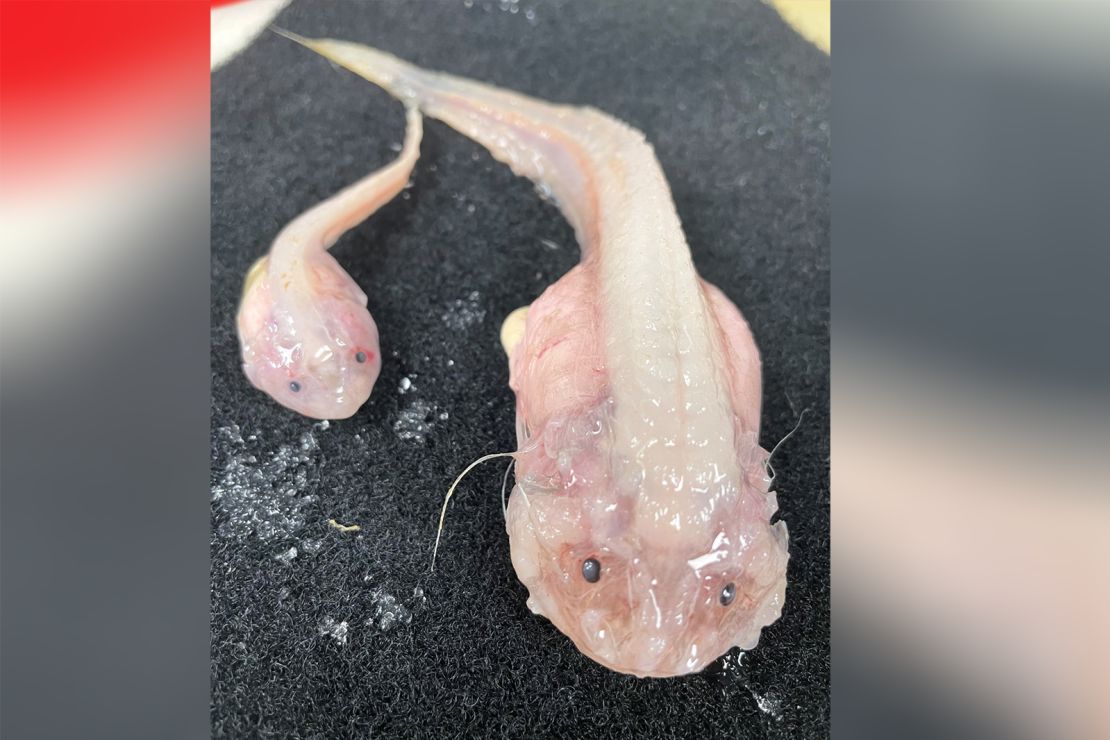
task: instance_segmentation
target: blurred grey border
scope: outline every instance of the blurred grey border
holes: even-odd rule
[[[1110,4],[1097,2],[862,2],[833,1],[834,62],[836,319],[841,330],[864,331],[885,342],[924,347],[1013,384],[1086,395],[1110,392],[1110,316],[1105,298],[1110,260],[1110,201],[1108,197],[1110,154]]]
[[[1110,2],[866,2],[834,0],[832,379],[833,419],[833,733],[839,738],[1106,737],[1110,729],[1104,698],[1110,695],[1106,637],[1110,527],[1106,450],[1110,449],[1110,300]]]
[[[1005,693],[1007,673],[1036,686],[1054,680],[1001,662],[980,661],[984,671],[969,681],[1002,685],[1003,702],[985,703],[945,665],[951,647],[892,629],[907,657],[856,617],[890,605],[849,596],[868,556],[895,558],[898,552],[867,553],[860,562],[845,547],[863,540],[845,516],[842,453],[857,409],[843,402],[872,380],[894,382],[904,400],[919,377],[947,377],[938,387],[959,399],[985,397],[987,412],[958,409],[946,418],[954,433],[972,413],[990,416],[992,407],[1053,408],[1058,426],[1043,442],[1068,449],[1108,450],[1103,438],[1110,375],[1107,214],[1110,197],[1110,45],[1107,3],[834,3],[834,731],[838,737],[1000,737],[1045,734],[1032,718],[1036,702]],[[36,327],[36,351],[29,357],[5,341],[0,384],[0,728],[4,737],[186,738],[208,735],[208,172],[182,165],[180,186],[163,211],[117,225],[116,236],[148,255],[141,272],[96,288],[82,310]],[[1073,609],[1097,614],[1106,564],[1053,553],[1086,591],[1068,594]],[[16,305],[5,296],[4,337],[42,305]],[[1099,716],[1083,717],[1058,738],[1096,728]],[[888,436],[915,444],[912,417]],[[1076,682],[1065,703],[1106,673]],[[1000,613],[982,628],[997,632],[1008,624]],[[1075,491],[1054,492],[1053,507],[1064,506]],[[915,642],[932,654],[932,663],[914,653]],[[934,584],[902,583],[908,594]]]
[[[74,738],[103,739],[201,738],[209,735],[209,203],[207,129],[173,138],[139,165],[140,175],[116,165],[103,179],[119,178],[128,212],[102,214],[95,223],[69,223],[81,235],[62,242],[20,244],[16,248],[49,257],[56,268],[43,283],[2,299],[3,350],[0,354],[0,619],[0,734],[5,740]],[[73,196],[53,192],[53,213],[59,221],[75,221]]]

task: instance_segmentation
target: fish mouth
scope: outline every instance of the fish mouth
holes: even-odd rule
[[[600,638],[583,635],[581,640],[574,640],[576,646],[585,655],[601,665],[613,671],[642,678],[671,678],[699,672],[717,657],[712,650],[700,650],[698,643],[682,640],[679,645],[665,638],[659,638],[657,642],[650,638],[632,638],[621,641],[609,635]]]

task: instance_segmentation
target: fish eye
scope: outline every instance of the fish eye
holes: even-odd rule
[[[729,606],[734,601],[736,594],[735,585],[733,582],[729,582],[721,591],[719,601],[724,606]]]
[[[356,353],[355,358],[356,362],[360,363],[365,363],[367,358],[365,352],[360,351]]]
[[[589,558],[582,562],[582,575],[585,580],[590,583],[595,583],[599,581],[601,573],[599,560],[593,558]]]
[[[301,386],[299,382],[295,381],[290,381],[289,386],[290,390],[295,393],[299,392],[301,390]]]

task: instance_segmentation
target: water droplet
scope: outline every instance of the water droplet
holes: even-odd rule
[[[485,321],[486,311],[480,304],[481,294],[477,291],[473,291],[464,299],[457,299],[448,304],[447,310],[442,314],[441,318],[448,328],[455,331],[460,331]]]
[[[539,183],[534,186],[534,190],[541,199],[545,201],[549,202],[554,201],[553,192],[549,186],[545,183]]]

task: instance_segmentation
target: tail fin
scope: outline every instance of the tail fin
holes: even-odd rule
[[[274,32],[307,48],[379,86],[395,97],[411,105],[421,106],[429,73],[391,54],[363,45],[329,39],[310,39],[276,26],[270,26]]]
[[[597,206],[592,178],[599,166],[594,157],[605,157],[628,142],[642,146],[643,134],[594,109],[552,103],[458,76],[425,70],[386,52],[356,43],[329,39],[308,39],[276,27],[275,31],[373,83],[405,103],[442,122],[485,147],[495,159],[508,165],[517,174],[530,179],[553,197],[577,233],[583,249],[596,242]]]

